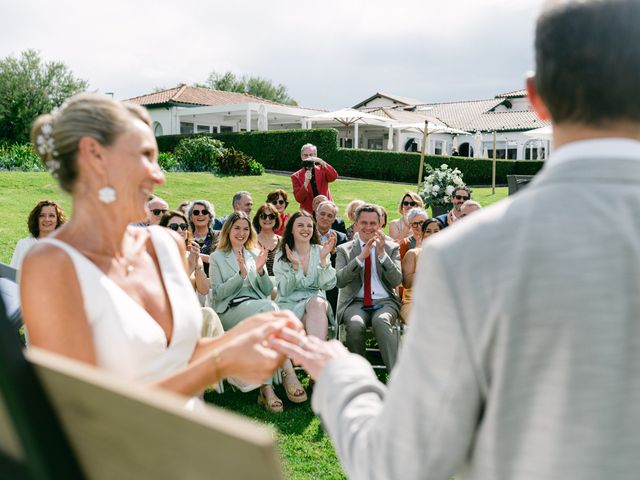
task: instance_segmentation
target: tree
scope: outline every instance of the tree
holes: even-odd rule
[[[70,96],[87,89],[88,85],[87,81],[75,78],[70,70],[62,62],[43,62],[36,50],[28,50],[21,53],[19,57],[10,56],[0,60],[0,139],[23,143],[28,141],[31,124],[39,114],[48,112],[59,106]]]
[[[275,85],[271,80],[252,76],[243,76],[239,78],[236,75],[229,71],[223,74],[220,74],[214,71],[209,76],[206,83],[206,86],[213,89],[240,93],[245,93],[276,102],[291,105],[297,105],[297,102],[288,95],[287,88],[281,84]]]

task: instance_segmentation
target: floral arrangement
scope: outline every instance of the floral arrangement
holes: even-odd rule
[[[426,166],[426,174],[420,195],[424,201],[425,207],[429,207],[438,206],[447,208],[451,208],[451,196],[457,189],[465,186],[462,172],[456,168],[452,169],[446,164],[442,164],[438,169],[434,169],[429,165]]]

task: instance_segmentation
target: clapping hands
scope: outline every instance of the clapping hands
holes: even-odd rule
[[[263,269],[266,263],[269,251],[266,246],[261,246],[260,248],[260,252],[256,259],[256,270],[258,274],[262,275]]]

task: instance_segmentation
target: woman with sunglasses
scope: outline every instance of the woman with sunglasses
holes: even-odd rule
[[[413,208],[419,207],[420,208],[424,208],[424,204],[422,199],[416,192],[406,191],[399,204],[398,211],[401,215],[401,217],[389,223],[389,236],[398,243],[404,238],[407,237],[411,234],[411,228],[406,214]]]
[[[176,210],[165,213],[160,220],[160,226],[167,227],[180,235],[184,239],[187,255],[188,273],[195,290],[202,295],[206,295],[210,289],[209,280],[204,270],[203,260],[200,257],[200,248],[197,242],[194,241],[192,233],[189,229],[187,218],[182,212]]]
[[[336,243],[336,236],[331,236],[323,245],[319,244],[319,236],[316,225],[311,214],[305,211],[298,211],[292,215],[285,228],[281,249],[276,256],[274,268],[279,296],[277,301],[280,308],[291,310],[303,323],[308,334],[324,340],[327,336],[329,320],[333,324],[333,313],[327,301],[325,291],[334,288],[336,284],[336,272],[330,261],[330,255]]]
[[[422,239],[419,246],[411,249],[405,254],[401,264],[403,277],[402,283],[404,288],[402,296],[402,304],[400,314],[404,323],[408,323],[412,300],[412,287],[415,282],[415,275],[417,271],[422,246],[427,239],[434,234],[439,232],[443,228],[441,222],[435,218],[430,218],[423,222],[421,226],[421,235]]]
[[[268,251],[266,247],[257,248],[256,234],[246,213],[242,212],[235,212],[229,215],[222,228],[218,247],[211,257],[211,264],[213,284],[212,293],[213,308],[218,314],[226,331],[253,314],[278,310],[278,306],[270,299],[273,285],[265,269]],[[291,362],[287,359],[282,366],[285,373],[285,390],[288,398],[295,403],[307,401],[306,393],[295,375]],[[283,412],[283,403],[276,395],[270,382],[261,386],[257,402],[273,413]]]
[[[410,234],[399,241],[399,252],[401,260],[403,259],[405,254],[411,249],[419,247],[422,241],[423,234],[422,233],[422,229],[423,225],[428,218],[426,211],[420,207],[416,207],[410,209],[406,214],[407,221],[410,227]]]
[[[280,236],[283,234],[285,226],[289,217],[289,213],[284,213],[288,205],[288,196],[286,192],[282,189],[277,189],[267,194],[267,203],[271,204],[276,208],[277,212],[280,217],[280,222],[278,227],[274,229],[275,234]]]
[[[268,250],[266,265],[269,277],[274,277],[273,266],[276,253],[280,244],[281,236],[275,233],[282,225],[282,218],[275,206],[271,203],[266,203],[259,207],[253,219],[252,223],[257,233],[257,240],[260,247]]]
[[[213,230],[213,222],[215,218],[215,213],[212,205],[207,200],[195,200],[188,208],[188,217],[190,226],[195,240],[198,244],[200,248],[200,256],[203,262],[205,273],[209,276],[210,255],[215,249],[218,242],[219,232]]]

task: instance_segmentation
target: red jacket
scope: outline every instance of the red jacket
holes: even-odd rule
[[[311,182],[304,188],[305,173],[306,169],[302,168],[291,175],[294,196],[300,205],[300,209],[305,210],[311,213],[312,209],[313,194]],[[325,195],[329,200],[333,200],[329,188],[329,184],[338,178],[338,172],[332,167],[327,162],[325,167],[315,166],[315,177],[318,195]]]

